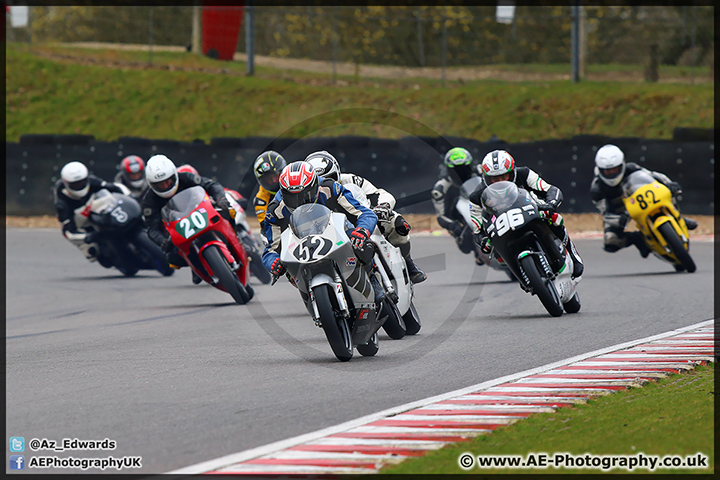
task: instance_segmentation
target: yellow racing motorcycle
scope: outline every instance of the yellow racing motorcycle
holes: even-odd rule
[[[630,217],[634,220],[643,236],[646,243],[654,255],[674,265],[676,272],[686,270],[691,273],[696,270],[696,266],[689,253],[689,235],[686,223],[673,203],[671,191],[664,185],[646,172],[639,170],[628,175],[623,181],[623,202]]]

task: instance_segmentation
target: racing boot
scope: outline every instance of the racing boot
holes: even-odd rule
[[[427,279],[427,275],[415,264],[410,255],[410,242],[405,243],[400,245],[399,248],[402,255],[405,261],[410,279],[413,284],[421,283]]]
[[[377,279],[375,275],[372,271],[371,267],[366,270],[368,273],[369,280],[374,290],[375,302],[378,307],[384,300],[386,295],[384,287],[381,284]]]
[[[628,244],[632,244],[636,246],[641,254],[642,258],[647,258],[650,253],[651,253],[651,249],[647,245],[644,239],[643,234],[639,231],[627,232]]]
[[[696,222],[695,220],[685,217],[682,218],[684,219],[688,230],[695,230],[698,226],[697,220]]]
[[[191,270],[192,278],[192,283],[196,285],[201,283],[202,282],[202,278],[196,274],[194,270]]]

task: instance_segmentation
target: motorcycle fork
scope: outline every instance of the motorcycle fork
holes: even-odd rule
[[[374,259],[373,270],[379,272],[382,279],[382,282],[387,294],[397,302],[397,294],[391,280],[389,276],[391,271],[383,256],[379,253],[379,247],[376,246],[375,249]],[[383,269],[377,267],[378,263],[382,265]]]

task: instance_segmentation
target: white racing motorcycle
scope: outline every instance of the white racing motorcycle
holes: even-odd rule
[[[479,187],[482,182],[482,178],[477,176],[473,176],[462,184],[460,191],[460,195],[456,203],[456,209],[462,216],[466,224],[465,228],[470,230],[469,234],[463,233],[465,237],[465,242],[469,244],[465,247],[476,249],[478,255],[483,261],[487,265],[493,269],[505,272],[510,280],[515,281],[517,280],[503,259],[483,253],[479,246],[474,242],[470,225],[472,224],[471,217],[469,196]]]
[[[385,322],[390,321],[400,324],[402,317],[389,291],[379,309],[374,300],[374,292],[362,262],[371,262],[371,255],[366,259],[358,258],[346,233],[349,223],[343,214],[333,212],[321,204],[308,204],[296,208],[289,219],[289,227],[281,235],[282,250],[280,258],[292,281],[299,290],[317,326],[322,328],[334,354],[341,361],[351,360],[355,347],[362,356],[374,356],[379,348],[377,332]],[[384,280],[388,277],[381,262],[377,268]],[[378,259],[379,254],[368,251]]]

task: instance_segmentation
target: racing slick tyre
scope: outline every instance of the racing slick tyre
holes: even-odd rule
[[[581,306],[579,295],[577,291],[572,298],[567,302],[563,304],[563,309],[564,307],[565,312],[572,314],[572,313],[576,313],[580,310]]]
[[[410,306],[408,310],[402,317],[405,324],[406,330],[406,335],[414,335],[420,331],[421,327],[421,323],[420,319],[413,302],[411,300]]]
[[[563,307],[558,293],[553,282],[541,276],[535,262],[533,255],[527,255],[519,260],[521,267],[525,272],[529,280],[530,285],[533,291],[538,297],[543,305],[551,316],[558,317],[563,314]]]
[[[400,339],[404,337],[406,333],[406,325],[403,318],[398,309],[396,304],[387,297],[382,303],[382,307],[380,315],[386,315],[387,318],[383,324],[382,327],[391,339]]]
[[[682,240],[669,222],[666,222],[659,226],[658,229],[660,233],[665,239],[669,247],[675,256],[680,262],[682,267],[690,273],[696,272],[696,266],[693,260],[685,246]]]
[[[216,245],[212,245],[202,250],[202,255],[212,271],[226,291],[232,296],[236,303],[243,305],[249,301],[250,296],[227,262],[224,256]]]
[[[353,355],[353,346],[351,332],[350,328],[346,319],[336,313],[338,311],[334,305],[335,298],[328,285],[323,284],[313,288],[313,292],[317,306],[323,330],[334,354],[341,361],[349,361]]]

